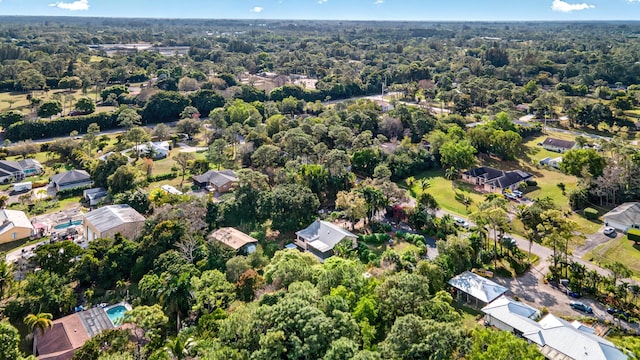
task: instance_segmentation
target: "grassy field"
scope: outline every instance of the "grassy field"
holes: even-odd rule
[[[483,201],[483,195],[473,190],[472,185],[459,181],[455,181],[455,189],[450,180],[445,179],[443,170],[431,170],[419,174],[414,178],[418,179],[429,178],[430,187],[426,189],[426,193],[431,194],[435,199],[440,207],[447,211],[463,215],[467,215],[477,210],[476,205]],[[421,185],[417,181],[410,190],[411,195],[415,197],[422,193]],[[463,196],[471,197],[472,203],[467,209],[462,201]]]
[[[629,267],[633,271],[635,279],[640,279],[640,246],[634,245],[633,241],[628,240],[627,236],[621,236],[597,247],[583,256],[584,259],[592,262],[597,265],[603,265],[615,261],[620,261]]]

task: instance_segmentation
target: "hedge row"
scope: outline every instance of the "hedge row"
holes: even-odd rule
[[[373,233],[375,234],[360,235],[358,240],[370,244],[379,245],[389,241],[391,238],[388,234],[384,233]]]
[[[67,136],[74,130],[84,134],[91,123],[97,123],[102,131],[114,129],[118,127],[117,122],[117,115],[114,113],[97,113],[88,115],[73,117],[63,117],[52,120],[43,120],[31,122],[20,121],[9,126],[6,132],[6,137],[13,142],[30,139],[36,139],[60,136]]]
[[[147,181],[150,182],[154,182],[166,180],[173,179],[177,177],[177,175],[175,172],[171,172],[171,173],[162,174],[154,176],[151,176],[147,177]]]
[[[90,186],[84,186],[86,187],[82,187],[69,189],[62,190],[57,192],[57,196],[60,200],[82,195],[84,191],[85,190],[90,188]]]

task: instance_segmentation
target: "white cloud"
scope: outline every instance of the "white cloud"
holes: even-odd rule
[[[575,11],[590,9],[595,8],[595,6],[590,4],[585,3],[573,4],[560,0],[554,0],[551,7],[553,11],[562,12],[566,12],[564,13]]]
[[[376,5],[379,5],[384,3],[384,0],[377,0],[373,3]]]
[[[258,6],[256,6],[252,8],[251,7],[250,12],[256,13],[259,13],[263,11],[264,9],[265,8]]]
[[[327,0],[318,0],[318,4],[323,4],[329,1]]]
[[[640,3],[640,0],[626,0],[630,3]]]
[[[75,0],[77,1],[69,2],[58,2],[49,4],[49,6],[54,7],[56,7],[72,11],[84,10],[88,10],[89,8],[89,1],[87,0]]]

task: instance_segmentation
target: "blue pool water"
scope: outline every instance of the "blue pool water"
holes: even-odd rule
[[[82,220],[76,220],[74,221],[65,223],[54,226],[54,229],[59,230],[67,228],[71,226],[76,226],[82,224]]]
[[[127,309],[124,305],[117,305],[113,307],[106,310],[107,315],[111,321],[114,325],[115,326],[119,325],[118,321],[124,317],[124,313],[128,310]]]

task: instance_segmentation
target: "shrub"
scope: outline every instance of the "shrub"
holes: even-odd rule
[[[147,177],[147,180],[149,183],[154,182],[166,180],[173,179],[177,177],[177,175],[174,171],[170,173],[163,174],[152,176]]]
[[[117,115],[114,113],[98,113],[90,115],[71,117],[63,117],[52,120],[42,120],[31,122],[20,121],[8,126],[5,137],[14,142],[22,140],[61,136],[67,136],[73,131],[77,131],[84,134],[91,123],[97,123],[102,131],[117,128]]]
[[[586,208],[582,211],[584,211],[584,215],[587,219],[592,220],[594,220],[598,218],[598,212],[596,209],[590,208]]]
[[[537,186],[537,181],[533,180],[527,180],[526,182],[527,186],[529,186],[533,187]]]
[[[69,189],[62,190],[57,192],[57,195],[58,199],[65,199],[77,196],[81,196],[82,195],[84,190],[85,190],[91,187],[89,186],[84,186],[86,187],[81,187],[77,188]]]
[[[628,239],[632,241],[636,244],[640,242],[640,229],[630,228],[627,232]]]

